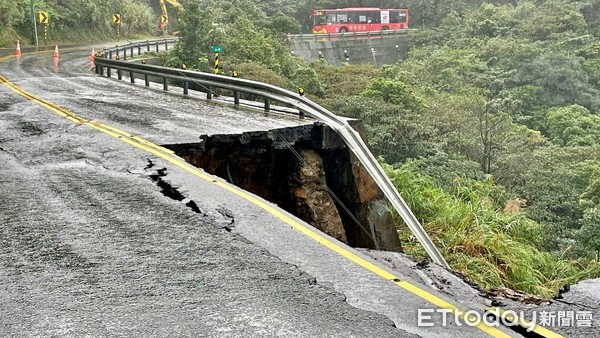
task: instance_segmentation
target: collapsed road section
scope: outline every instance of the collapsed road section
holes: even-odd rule
[[[383,195],[375,183],[338,135],[320,122],[301,126],[233,134],[203,135],[198,143],[164,145],[190,163],[270,201],[331,236],[352,246],[393,251],[402,251],[395,226]],[[360,121],[353,121],[358,127]]]
[[[188,164],[160,144],[180,144],[174,139],[198,140],[198,134],[242,126],[245,131],[262,119],[257,114],[241,120],[239,111],[230,112],[173,95],[161,95],[161,100],[155,100],[156,92],[78,74],[41,81],[30,75],[46,66],[42,57],[29,68],[17,68],[11,77],[21,79],[18,84],[0,76],[3,89],[22,97],[0,123],[0,135],[6,180],[0,180],[7,192],[0,224],[7,235],[2,250],[4,268],[0,274],[5,290],[0,290],[2,313],[7,313],[0,324],[7,336],[22,331],[35,335],[177,335],[212,332],[239,336],[256,335],[281,335],[408,336],[412,333],[424,336],[452,336],[478,337],[485,333],[505,338],[503,331],[480,324],[475,328],[455,325],[427,327],[417,326],[417,309],[433,307],[450,310],[481,308],[479,304],[467,304],[432,290],[400,272],[394,272],[361,253],[311,227],[268,202]],[[185,205],[186,200],[195,202],[202,215]],[[26,135],[19,135],[16,121],[22,121]],[[274,120],[264,118],[261,122],[273,129]],[[214,218],[227,227],[211,227]],[[293,269],[310,274],[308,280]],[[27,55],[21,61],[37,61]],[[225,124],[222,119],[234,115]],[[12,155],[18,160],[8,163]],[[382,315],[392,320],[395,328]]]
[[[442,254],[433,242],[409,207],[377,161],[366,144],[345,119],[338,116],[305,97],[303,88],[299,89],[298,94],[276,86],[261,82],[242,79],[235,77],[224,77],[219,75],[143,64],[128,63],[123,61],[110,59],[112,55],[112,49],[100,54],[96,61],[95,72],[103,76],[106,70],[107,77],[111,77],[111,69],[116,70],[120,81],[124,72],[129,75],[130,80],[133,84],[136,75],[143,74],[146,79],[145,86],[149,86],[149,76],[162,77],[164,90],[168,90],[169,81],[183,85],[183,95],[189,95],[190,83],[210,89],[205,91],[207,100],[212,99],[212,93],[215,88],[232,92],[234,106],[240,106],[240,94],[248,94],[264,99],[264,110],[269,112],[272,100],[298,110],[300,116],[309,116],[325,124],[337,132],[374,180],[377,185],[434,262],[445,268],[450,268]],[[133,55],[133,48],[135,44],[131,45]],[[142,53],[139,48],[138,54]]]

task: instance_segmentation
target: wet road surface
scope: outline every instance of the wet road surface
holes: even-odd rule
[[[344,302],[342,295],[313,283],[313,278],[241,237],[218,226],[231,222],[222,216],[199,215],[181,203],[165,197],[149,176],[153,173],[148,156],[92,129],[76,125],[4,90],[0,91],[0,192],[0,285],[0,335],[199,335],[207,333],[241,335],[350,335],[363,336],[374,332],[386,336],[399,335],[391,321],[381,315],[357,309]],[[18,79],[30,87],[53,86],[50,99],[76,95],[59,79],[51,75],[41,79]]]
[[[251,201],[206,180],[202,180],[161,158],[82,125],[75,124],[1,87],[0,94],[0,227],[2,244],[0,248],[0,335],[175,335],[412,336],[454,336],[477,337],[487,335],[476,328],[451,326],[416,327],[417,308],[435,308],[432,303],[401,288],[306,236]],[[91,119],[98,120],[160,144],[195,141],[203,134],[261,130],[304,123],[294,118],[278,118],[211,104],[96,77],[88,71],[87,52],[63,52],[57,66],[49,55],[27,55],[0,64],[0,73],[27,91]],[[176,201],[164,195],[159,181],[185,195],[185,201]],[[329,238],[338,247],[370,263],[376,261]],[[460,305],[467,309],[483,306],[471,299]],[[400,276],[425,289],[427,283]],[[448,294],[435,294],[449,301]]]

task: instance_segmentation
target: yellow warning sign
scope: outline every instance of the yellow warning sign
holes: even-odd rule
[[[121,24],[121,15],[119,14],[113,14],[112,17],[112,22],[116,24]]]
[[[38,15],[39,22],[43,24],[48,24],[49,19],[48,14],[47,12],[39,12]]]

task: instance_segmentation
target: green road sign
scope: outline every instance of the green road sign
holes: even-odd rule
[[[211,52],[214,53],[222,53],[223,49],[222,46],[218,45],[213,45],[215,46],[211,46]]]

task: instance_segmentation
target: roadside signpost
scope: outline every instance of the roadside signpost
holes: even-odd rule
[[[44,40],[47,44],[48,36],[48,30],[49,16],[47,12],[40,11],[39,13],[38,11],[38,22],[39,20],[40,24],[43,24],[44,30]]]
[[[218,45],[215,45],[211,46],[211,52],[214,53],[214,74],[218,74],[219,72],[219,62],[220,54],[223,50],[222,46]]]
[[[117,37],[117,41],[121,40],[120,39],[120,26],[122,22],[121,19],[121,14],[113,14],[112,17],[112,23],[116,25]]]

